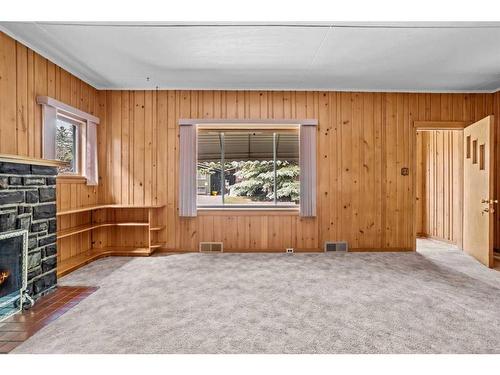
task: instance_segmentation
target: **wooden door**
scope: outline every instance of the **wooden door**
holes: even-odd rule
[[[493,267],[493,212],[495,208],[494,185],[494,127],[493,116],[488,116],[464,129],[464,186],[463,232],[463,250],[475,258],[488,267]]]

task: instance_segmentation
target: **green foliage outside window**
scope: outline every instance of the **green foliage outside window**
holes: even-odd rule
[[[70,173],[75,172],[74,164],[75,154],[75,126],[60,120],[57,121],[56,138],[56,159],[64,162],[69,163],[68,164],[59,168],[59,173]]]
[[[261,161],[255,160],[253,161],[238,161],[226,162],[224,165],[225,172],[235,175],[237,182],[229,186],[229,196],[242,196],[250,198],[253,201],[274,200],[274,162],[270,160]],[[298,165],[293,162],[276,160],[276,199],[279,201],[286,201],[298,203],[300,191],[299,174],[300,170]],[[216,170],[220,169],[220,162],[205,162],[199,172],[206,174],[214,174]]]

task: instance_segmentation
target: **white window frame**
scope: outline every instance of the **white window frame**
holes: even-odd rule
[[[60,118],[76,125],[78,129],[75,162],[77,171],[74,173],[64,173],[63,176],[81,176],[85,177],[87,181],[87,185],[98,185],[97,146],[97,136],[96,127],[100,122],[99,118],[50,97],[44,96],[37,96],[37,103],[42,105],[42,158],[50,160],[55,160],[57,123],[57,119]]]
[[[299,210],[300,205],[292,203],[286,204],[284,203],[278,204],[278,200],[275,193],[274,195],[273,204],[263,204],[259,203],[245,204],[235,204],[225,203],[225,195],[222,191],[222,203],[210,205],[197,204],[197,209],[220,209],[224,210],[239,209],[245,210],[254,208],[259,209],[284,209]],[[267,124],[264,126],[248,125],[244,126],[240,124],[232,125],[233,128],[238,126],[238,130],[252,132],[258,131],[260,130],[273,131],[273,157],[274,179],[274,190],[276,193],[276,141],[274,137],[276,133],[283,132],[294,134],[297,136],[297,141],[300,142],[299,126],[295,125],[281,125]],[[197,132],[205,130],[211,130],[220,132],[225,135],[232,126],[227,126],[207,125],[209,126],[197,125]],[[222,159],[223,161],[225,157],[225,142],[224,140],[221,151]],[[224,182],[224,178],[222,176],[221,187]]]
[[[59,173],[59,175],[64,176],[84,176],[85,157],[85,153],[83,149],[83,145],[85,145],[86,135],[86,123],[82,122],[75,118],[59,113],[57,113],[56,120],[60,120],[68,123],[76,127],[76,139],[74,160],[75,170],[74,172],[69,172]],[[57,150],[57,141],[55,141],[55,147]],[[57,127],[57,121],[55,126]],[[57,128],[56,132],[57,135]],[[55,154],[54,157],[55,160]]]

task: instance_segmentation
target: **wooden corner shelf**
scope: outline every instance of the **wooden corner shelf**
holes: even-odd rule
[[[57,239],[63,238],[95,229],[104,227],[117,226],[149,226],[149,222],[103,222],[101,223],[97,223],[87,224],[75,227],[62,230],[57,232]]]
[[[158,231],[162,230],[166,228],[165,226],[158,226],[156,227],[150,227],[150,231]]]
[[[164,205],[130,205],[108,204],[100,204],[102,205],[97,205],[85,206],[73,209],[65,210],[57,212],[55,215],[60,216],[85,212],[103,209],[151,209],[162,208],[166,206]]]
[[[111,256],[148,256],[152,254],[154,250],[146,248],[118,247],[105,247],[107,248],[96,249],[92,249],[85,252],[61,261],[57,267],[57,276],[61,277],[77,269],[98,259]]]
[[[161,247],[165,245],[164,243],[157,243],[153,244],[150,246],[152,249],[156,249]]]
[[[90,212],[89,222],[72,227],[59,230],[56,234],[58,240],[86,232],[90,232],[92,242],[93,231],[105,227],[143,227],[147,232],[147,244],[142,247],[118,246],[109,246],[101,248],[93,248],[84,252],[65,259],[58,262],[58,276],[63,276],[74,270],[100,258],[111,256],[149,256],[157,249],[165,245],[159,241],[159,232],[167,227],[160,220],[161,216],[156,210],[165,207],[165,205],[132,205],[102,204],[83,207],[61,211],[56,214],[59,217],[66,215],[85,213]],[[94,221],[94,216],[92,212],[98,210],[121,210],[124,209],[142,209],[147,210],[147,221],[141,220],[132,221],[116,220],[112,220]],[[116,217],[113,213],[112,218]]]

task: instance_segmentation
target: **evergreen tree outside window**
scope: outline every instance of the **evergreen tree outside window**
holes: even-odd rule
[[[200,130],[198,132],[198,180],[198,207],[245,207],[249,206],[258,207],[299,207],[300,186],[299,149],[299,142],[298,131],[294,130]]]
[[[78,173],[77,162],[77,140],[78,130],[77,126],[58,117],[56,127],[56,159],[65,162],[66,165],[59,167],[59,174],[74,174]]]

